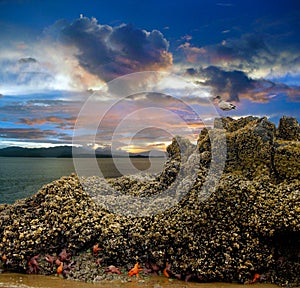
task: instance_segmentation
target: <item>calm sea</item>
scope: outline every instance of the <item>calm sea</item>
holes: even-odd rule
[[[69,175],[75,171],[73,160],[72,158],[37,158],[15,157],[0,157],[0,204],[6,203],[11,204],[15,202],[15,200],[25,198],[30,196],[36,192],[44,185],[63,176]],[[131,158],[131,160],[120,158],[114,160],[110,158],[98,158],[97,161],[101,172],[104,177],[112,178],[127,174],[133,174],[140,171],[152,173],[160,172],[165,161],[165,158]],[[84,167],[87,167],[86,175],[94,175],[92,171],[88,171],[89,163],[90,159],[81,159],[84,163]],[[117,162],[118,170],[113,161]],[[128,161],[131,161],[131,165],[128,165]]]

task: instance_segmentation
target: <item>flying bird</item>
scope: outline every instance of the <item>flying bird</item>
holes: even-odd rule
[[[220,96],[217,96],[213,99],[216,100],[214,99],[218,100],[218,104],[219,108],[225,111],[227,111],[231,110],[236,109],[236,106],[233,104],[229,102],[222,100]]]

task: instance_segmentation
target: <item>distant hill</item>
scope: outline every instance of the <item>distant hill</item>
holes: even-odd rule
[[[34,148],[12,147],[8,147],[1,149],[0,150],[0,156],[5,157],[57,157],[63,157],[68,158],[72,157],[72,147],[68,146],[57,146],[59,147],[41,148]]]
[[[72,146],[61,146],[45,148],[28,148],[13,146],[15,147],[8,147],[0,149],[0,157],[41,157],[62,158],[72,158]],[[160,157],[165,157],[164,152],[158,151],[148,151],[140,153],[130,153],[130,157],[137,158]],[[79,147],[75,147],[76,157],[93,157],[93,153],[90,151]],[[97,158],[111,158],[112,154],[107,150],[96,149],[95,153]],[[115,157],[127,157],[127,153],[121,152],[113,155]]]

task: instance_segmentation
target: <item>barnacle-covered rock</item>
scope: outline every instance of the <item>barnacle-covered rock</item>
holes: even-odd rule
[[[299,141],[300,139],[300,126],[296,119],[292,117],[288,117],[284,116],[280,119],[277,133],[277,138],[279,139],[291,141]]]
[[[278,178],[287,180],[292,179],[300,179],[300,142],[298,141],[285,143],[288,141],[279,141],[278,146],[274,150],[274,157],[273,161],[275,170]]]
[[[299,124],[294,118],[281,118],[278,130],[267,118],[248,117],[235,120],[228,117],[216,119],[214,129],[202,129],[196,147],[181,137],[174,138],[167,150],[169,155],[161,175],[137,175],[105,180],[95,176],[80,179],[75,175],[64,177],[45,186],[30,198],[18,201],[12,205],[0,205],[0,254],[5,256],[5,269],[28,271],[28,259],[40,254],[58,255],[64,249],[68,249],[74,263],[66,268],[70,270],[66,277],[86,281],[95,281],[122,276],[105,274],[105,268],[112,265],[121,269],[125,275],[137,261],[150,272],[162,272],[167,265],[170,275],[179,279],[199,281],[238,281],[244,283],[252,280],[255,274],[259,274],[268,282],[287,285],[299,285],[300,281],[300,235]],[[52,269],[41,255],[37,260],[41,268],[38,273],[50,274]],[[102,249],[96,257],[87,251],[97,243]]]
[[[72,175],[69,177],[65,177],[46,185],[37,193],[30,198],[18,201],[7,209],[1,210],[0,215],[3,231],[1,234],[0,251],[12,260],[10,266],[14,269],[22,269],[26,270],[27,261],[28,257],[42,253],[56,253],[64,247],[73,250],[81,249],[90,243],[99,233],[98,229],[100,216],[106,212],[100,212],[97,206],[83,190],[77,176]]]

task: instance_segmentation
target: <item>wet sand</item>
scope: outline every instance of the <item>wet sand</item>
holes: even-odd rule
[[[199,283],[185,282],[172,279],[168,279],[162,276],[150,277],[145,280],[139,280],[135,278],[132,278],[132,282],[122,283],[119,281],[105,281],[93,283],[77,282],[78,281],[66,280],[55,276],[33,275],[29,275],[14,273],[2,273],[0,276],[0,287],[5,288],[58,288],[56,287],[65,288],[95,288],[97,287],[112,288],[163,288],[167,287],[178,288],[240,288],[246,286],[242,284],[230,283]],[[250,286],[252,288],[259,286],[261,288],[274,288],[279,286],[268,284],[262,284],[258,283]]]

